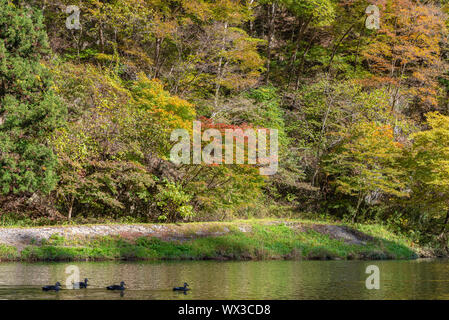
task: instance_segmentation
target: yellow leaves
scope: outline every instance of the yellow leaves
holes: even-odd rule
[[[140,80],[136,83],[132,89],[133,95],[133,104],[138,108],[146,111],[146,113],[158,121],[166,131],[174,129],[183,128],[191,130],[191,121],[196,117],[195,109],[193,105],[185,100],[175,96],[171,96],[168,92],[164,90],[162,85],[159,81],[148,79],[145,75],[141,74],[139,77]]]
[[[149,58],[147,51],[146,53],[142,48],[136,47],[134,43],[130,40],[126,40],[124,41],[126,44],[126,48],[123,48],[123,52],[130,56],[132,56],[138,65],[142,68],[153,65],[153,60],[150,56]],[[133,65],[132,61],[126,61],[127,66],[128,65]]]
[[[205,20],[210,19],[212,13],[211,9],[211,5],[213,5],[204,1],[198,0],[193,1],[191,0],[183,0],[182,2],[183,6],[186,11],[186,13],[193,15],[202,21],[207,21]]]
[[[105,61],[112,62],[116,60],[116,57],[115,59],[114,55],[102,53],[97,53],[95,56],[96,59],[100,61]]]
[[[447,194],[449,191],[449,117],[436,112],[426,113],[427,123],[430,130],[421,131],[412,135],[413,143],[412,148],[409,155],[410,159],[410,169],[415,179],[420,185],[424,184],[435,199],[436,202],[441,200],[447,204]],[[442,198],[437,200],[440,196]]]
[[[231,24],[236,24],[240,23],[249,18],[249,16],[245,14],[245,7],[241,3],[234,0],[218,0],[211,6],[211,10],[213,13],[213,18],[219,21],[227,21]]]
[[[324,170],[335,175],[329,180],[335,179],[332,183],[336,185],[337,192],[353,195],[364,194],[371,191],[380,190],[385,193],[397,196],[403,196],[404,194],[401,190],[404,184],[402,177],[403,172],[397,164],[402,155],[403,146],[395,141],[393,128],[387,124],[378,124],[374,122],[360,122],[343,134],[345,138],[339,147],[324,162]]]
[[[163,15],[160,15],[156,13],[153,18],[152,25],[152,29],[155,36],[155,37],[160,38],[174,38],[176,34],[177,27],[177,23],[173,20],[169,20],[167,21]]]
[[[438,112],[430,112],[426,114],[427,125],[428,124],[432,130],[442,130],[447,131],[448,135],[449,133],[449,117],[441,114]],[[423,135],[430,136],[432,133],[431,129],[427,131],[422,131],[417,133],[412,136],[412,138],[414,138],[418,136],[425,136]]]

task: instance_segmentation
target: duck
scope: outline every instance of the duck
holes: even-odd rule
[[[119,285],[111,285],[107,287],[107,290],[125,290],[125,286],[124,288],[125,283],[123,281],[119,283],[121,284]]]
[[[84,282],[73,283],[74,288],[87,288],[88,284],[88,279],[86,278],[85,277]]]
[[[57,281],[55,285],[49,285],[42,287],[42,290],[45,291],[59,291],[61,286],[62,285],[58,282]]]
[[[175,287],[174,286],[173,291],[183,291],[185,292],[191,289],[187,288],[189,285],[186,283],[184,283],[184,286],[180,287]]]

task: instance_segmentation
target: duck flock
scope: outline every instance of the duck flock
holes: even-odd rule
[[[49,285],[42,287],[43,292],[44,291],[58,291],[62,288],[60,282],[56,282],[55,285]],[[123,282],[122,280],[119,285],[114,284],[106,287],[107,290],[116,290],[123,291],[126,289],[124,280]],[[73,283],[73,289],[82,289],[82,288],[86,289],[88,286],[88,279],[86,278],[85,277],[84,282],[81,282]],[[184,285],[180,287],[175,287],[174,286],[173,291],[187,292],[190,289],[188,284],[184,282]]]

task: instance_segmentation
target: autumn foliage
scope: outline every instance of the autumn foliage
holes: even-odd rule
[[[443,250],[447,247],[446,225],[449,221],[447,151],[449,144],[448,11],[448,1],[386,0],[117,0],[108,1],[34,0],[22,5],[19,1],[0,0],[0,215],[58,221],[96,222],[107,219],[118,221],[190,221],[275,216],[383,223],[420,241],[431,242]],[[279,167],[275,175],[267,177],[259,174],[260,163],[248,165],[246,151],[244,164],[176,164],[170,161],[170,151],[175,143],[169,139],[173,129],[185,129],[192,134],[192,121],[202,121],[202,129],[217,129],[223,137],[226,129],[276,129],[279,135]],[[77,5],[81,11],[79,29],[66,29],[66,5]],[[379,29],[367,29],[366,22],[372,13],[365,11],[370,4],[379,8]]]

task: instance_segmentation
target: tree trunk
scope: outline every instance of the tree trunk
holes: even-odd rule
[[[446,234],[445,232],[447,224],[449,220],[449,210],[447,210],[444,222],[438,238],[443,248],[447,253],[449,251],[448,246]]]
[[[214,107],[216,108],[218,107],[219,93],[221,85],[220,84],[222,76],[223,70],[223,56],[221,55],[219,59],[218,67],[217,72],[216,86],[215,90]],[[226,23],[225,21],[224,27],[224,31],[221,51],[225,50],[226,42],[226,36],[228,25],[227,21]]]
[[[316,35],[316,33],[314,33],[311,39],[308,44],[307,48],[305,49],[303,53],[297,70],[297,74],[295,86],[295,91],[299,89],[300,82],[301,78],[301,75],[303,71],[305,60],[305,58],[307,54],[311,48]]]
[[[254,35],[254,24],[252,19],[250,19],[249,24],[249,34],[252,38]],[[253,3],[254,3],[254,0],[250,0],[248,4],[248,7],[251,8]]]
[[[332,52],[331,57],[329,61],[328,65],[326,68],[326,72],[329,72],[330,69],[334,58],[341,43],[349,34],[353,28],[354,28],[355,24],[352,24],[348,30],[345,33],[337,42],[334,46]]]
[[[156,38],[155,43],[155,49],[154,68],[154,73],[153,78],[158,78],[160,69],[160,54],[161,50],[162,40],[161,38]]]
[[[363,25],[361,27],[359,33],[359,38],[357,44],[356,50],[354,58],[354,70],[355,72],[357,68],[358,56],[359,54],[361,41],[363,37],[365,34],[365,28],[366,18],[365,21]]]
[[[267,37],[267,54],[266,52],[267,57],[266,72],[265,79],[265,83],[268,84],[269,80],[270,67],[271,61],[271,49],[272,43],[274,39],[274,34],[275,28],[274,23],[275,19],[276,5],[274,1],[270,6],[267,7],[268,32]]]
[[[363,198],[361,194],[360,193],[358,200],[357,206],[354,214],[352,218],[352,223],[356,223],[357,222],[357,218],[360,206],[362,202]]]
[[[104,42],[103,27],[102,23],[100,23],[99,30],[99,37],[101,52],[104,53]]]
[[[292,72],[294,69],[294,65],[296,61],[298,52],[300,47],[300,44],[304,34],[308,27],[312,19],[312,17],[311,16],[308,20],[299,23],[299,29],[296,41],[296,44],[294,53],[291,58],[289,64],[288,72],[289,76],[288,78],[287,87],[285,88],[289,88],[294,72]]]
[[[72,195],[69,208],[68,215],[68,221],[70,221],[72,217],[73,208],[74,200],[74,196]]]
[[[449,209],[446,213],[445,219],[441,230],[440,232],[441,234],[445,231],[447,223],[449,220]]]

